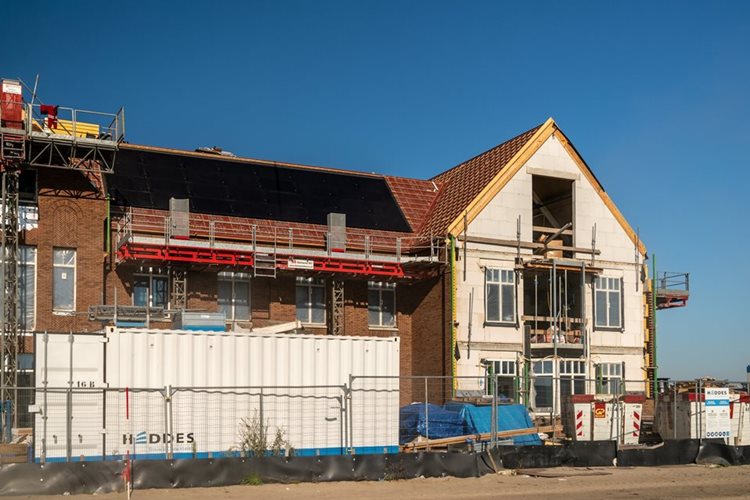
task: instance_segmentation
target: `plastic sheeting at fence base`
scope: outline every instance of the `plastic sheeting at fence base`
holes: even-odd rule
[[[256,476],[266,483],[285,483],[401,479],[451,476],[463,478],[479,477],[492,471],[487,454],[441,453],[408,453],[410,454],[299,457],[224,458],[212,459],[156,460],[134,461],[132,467],[134,489],[202,487],[237,485],[250,476]],[[123,491],[122,462],[74,462],[42,465],[36,464],[14,464],[0,467],[0,495],[105,493]]]
[[[724,465],[750,465],[750,446],[737,447],[711,442],[700,445],[698,440],[669,441],[659,448],[617,450],[615,442],[575,442],[560,446],[501,446],[492,451],[493,461],[485,453],[438,453],[430,452],[383,455],[235,458],[133,461],[133,472],[135,489],[225,486],[241,484],[247,477],[256,476],[266,483],[281,483],[401,479],[450,476],[465,478],[481,476],[494,471],[492,463],[507,468],[542,468],[560,466],[612,466],[616,457],[618,466],[653,465],[670,465],[694,463],[720,463]],[[14,464],[0,466],[0,495],[104,493],[122,491],[123,462],[73,462],[45,464]]]
[[[580,443],[576,442],[557,446],[499,446],[493,453],[496,458],[496,463],[504,468],[512,469],[529,468],[544,468],[564,466],[583,466],[587,467],[596,466],[612,466],[617,453],[616,443],[609,441]]]
[[[619,450],[617,456],[619,466],[651,466],[682,465],[695,463],[700,448],[700,444],[699,440],[687,440],[669,440],[664,442],[662,446],[651,448],[641,449],[635,448]]]
[[[73,494],[100,494],[124,491],[124,484],[122,478],[123,462],[76,462],[74,463],[52,463],[44,465],[30,463],[26,464],[18,464],[0,465],[0,496],[13,495],[48,494],[62,495],[66,493]]]
[[[710,442],[701,447],[695,460],[696,464],[707,465],[720,465],[724,466],[735,465],[750,465],[750,446],[733,446],[718,442]]]

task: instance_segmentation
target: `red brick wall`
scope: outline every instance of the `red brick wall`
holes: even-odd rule
[[[92,331],[100,328],[100,324],[89,322],[87,318],[88,306],[102,302],[104,258],[104,227],[106,216],[106,200],[96,198],[97,192],[79,172],[46,169],[39,171],[38,182],[40,193],[38,199],[39,220],[38,228],[21,232],[20,244],[37,247],[36,318],[36,331]],[[76,261],[75,314],[57,314],[52,311],[53,301],[53,251],[55,247],[76,248]]]
[[[93,331],[101,329],[102,323],[87,321],[88,305],[114,304],[115,290],[118,305],[132,304],[132,283],[134,273],[151,271],[168,274],[168,266],[124,264],[108,271],[104,240],[106,204],[80,173],[48,170],[39,174],[39,228],[22,233],[21,244],[37,246],[36,331]],[[399,336],[401,341],[400,371],[402,376],[421,375],[450,375],[450,332],[449,283],[445,275],[411,284],[402,281],[396,287],[397,329],[369,328],[367,313],[367,283],[365,279],[345,280],[345,335]],[[259,327],[296,320],[295,275],[281,274],[275,278],[253,278],[251,286],[252,325]],[[76,248],[77,254],[76,299],[76,315],[52,314],[52,251],[54,247]],[[217,311],[217,269],[203,269],[187,272],[188,309]],[[419,396],[422,387],[411,390],[411,384],[404,383],[401,402],[424,398]],[[437,399],[446,389],[431,382],[430,397]],[[307,327],[312,333],[327,334],[327,328]],[[330,278],[326,293],[330,304]],[[154,327],[170,327],[168,322]]]

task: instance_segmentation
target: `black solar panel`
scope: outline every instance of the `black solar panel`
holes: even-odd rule
[[[115,205],[169,210],[169,198],[189,198],[191,211],[199,213],[327,225],[327,213],[346,213],[348,227],[406,232],[410,231],[410,227],[384,179],[357,175],[247,163],[123,148],[118,153],[115,171],[109,178],[109,192]]]

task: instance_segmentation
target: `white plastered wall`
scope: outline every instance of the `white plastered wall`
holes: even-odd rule
[[[643,359],[639,350],[643,348],[643,289],[636,272],[634,243],[557,138],[552,135],[468,226],[468,236],[516,241],[519,215],[522,241],[532,241],[532,175],[556,176],[573,180],[574,190],[574,246],[590,248],[592,239],[592,228],[596,223],[596,248],[602,252],[596,256],[595,266],[603,269],[603,276],[622,278],[624,288],[623,331],[592,331],[593,319],[593,295],[591,287],[587,285],[586,304],[587,331],[591,334],[592,351],[588,377],[593,378],[593,364],[601,362],[626,362],[626,379],[641,380]],[[463,376],[479,376],[485,372],[480,360],[515,360],[521,353],[523,341],[523,324],[520,319],[523,314],[523,279],[518,286],[518,325],[498,326],[485,324],[484,283],[484,268],[489,267],[513,270],[516,248],[505,246],[470,243],[464,252],[463,243],[459,243],[459,260],[457,264],[457,336],[461,357],[457,362],[457,374]],[[472,288],[474,293],[471,332],[471,356],[468,356],[469,293]],[[590,263],[590,255],[581,253],[576,256]],[[521,249],[521,253],[526,256],[531,255],[531,250]]]

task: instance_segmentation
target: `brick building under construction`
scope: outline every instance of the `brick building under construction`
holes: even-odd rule
[[[656,378],[654,310],[686,304],[687,276],[663,275],[655,292],[647,275],[645,247],[577,151],[552,119],[428,180],[414,179],[237,157],[215,148],[184,151],[125,143],[122,112],[106,116],[106,124],[79,111],[23,101],[19,82],[4,80],[0,130],[2,140],[5,277],[3,346],[5,385],[30,384],[33,332],[94,332],[108,325],[184,328],[201,315],[231,332],[293,324],[294,328],[321,335],[400,336],[402,375],[476,375],[489,371],[514,378],[536,375],[534,384],[504,389],[536,410],[557,407],[561,394],[587,391],[577,382],[596,377],[611,385],[626,379],[642,379],[648,392]]]

